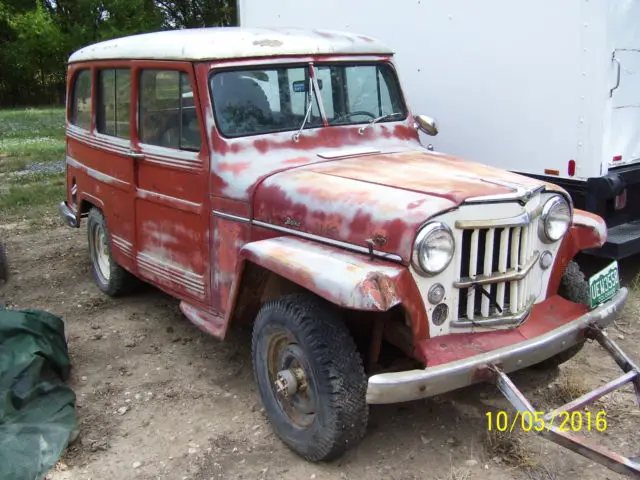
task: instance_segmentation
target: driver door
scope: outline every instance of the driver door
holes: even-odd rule
[[[208,207],[208,154],[192,65],[184,62],[145,62],[135,68],[137,107],[137,129],[134,141],[135,186],[136,264],[140,276],[181,299],[191,299],[206,304],[210,302],[209,252],[206,234],[209,228]]]

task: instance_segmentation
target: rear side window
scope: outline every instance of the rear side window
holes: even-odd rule
[[[184,150],[199,151],[201,146],[201,140],[194,101],[194,94],[188,75],[184,72],[160,70],[143,70],[140,79],[140,139],[143,143]]]
[[[130,138],[130,115],[131,93],[131,72],[127,69],[111,69],[98,71],[98,99],[97,128],[98,132],[108,135],[123,138]]]
[[[91,125],[91,70],[81,70],[76,74],[74,83],[72,100],[71,123],[82,128],[89,129]]]

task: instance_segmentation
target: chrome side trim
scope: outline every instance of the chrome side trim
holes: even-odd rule
[[[251,223],[250,219],[219,211],[214,210],[213,212],[214,216],[216,216],[225,219],[239,222],[244,223]]]
[[[487,327],[493,327],[509,325],[516,329],[527,318],[530,313],[534,303],[532,298],[527,304],[523,310],[515,314],[470,320],[465,319],[461,320],[455,320],[450,322],[450,326],[456,328]]]
[[[455,227],[459,229],[476,229],[499,228],[521,227],[527,225],[540,215],[540,210],[538,209],[531,212],[525,212],[513,217],[491,220],[460,220],[455,222]]]
[[[480,373],[490,365],[499,364],[506,374],[538,363],[559,353],[584,340],[584,330],[592,324],[605,328],[613,322],[626,302],[628,295],[628,289],[623,287],[610,301],[583,315],[557,328],[527,340],[495,350],[435,366],[422,369],[373,375],[369,378],[366,399],[368,404],[388,404],[427,398],[444,393],[482,381],[485,377]],[[491,335],[491,333],[482,333],[482,335]]]
[[[545,186],[541,185],[528,189],[520,185],[496,180],[490,180],[482,179],[486,182],[513,189],[515,192],[501,194],[472,197],[465,200],[464,204],[483,203],[491,203],[513,201],[522,201],[526,202],[535,194],[544,190]]]
[[[511,281],[518,281],[523,279],[538,261],[540,256],[540,252],[535,252],[532,258],[524,265],[519,269],[512,269],[505,272],[492,275],[479,275],[475,277],[466,277],[454,282],[453,286],[460,289],[465,288],[469,288],[475,284],[483,285]]]
[[[288,228],[275,225],[265,222],[254,220],[215,210],[211,213],[218,217],[249,224],[256,226],[273,230],[303,238],[361,253],[366,254],[370,253],[368,248],[357,245],[303,232]],[[396,254],[392,254],[376,250],[372,250],[373,255],[381,259],[395,262],[402,263],[402,258]]]
[[[365,254],[369,254],[369,249],[367,248],[345,242],[330,239],[316,235],[298,231],[291,229],[259,221],[253,220],[251,223],[256,226],[287,233],[307,239],[354,251]],[[402,263],[402,259],[400,256],[376,250],[372,250],[373,255],[382,259]]]

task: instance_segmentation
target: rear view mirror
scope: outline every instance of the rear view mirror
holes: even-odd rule
[[[425,115],[417,115],[414,117],[415,123],[415,127],[426,134],[430,136],[436,136],[439,132],[436,120],[432,118]]]
[[[300,80],[302,81],[294,81],[292,84],[293,92],[299,93],[303,93],[308,91],[308,82],[304,80]],[[323,86],[322,79],[317,79],[319,89],[322,90]]]

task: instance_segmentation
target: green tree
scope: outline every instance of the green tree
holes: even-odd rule
[[[236,4],[236,0],[157,0],[155,2],[162,11],[165,18],[165,27],[170,29],[175,28],[189,28],[237,25]]]
[[[236,25],[236,0],[0,0],[0,106],[54,103],[60,103],[64,97],[67,58],[73,51],[98,41],[157,30],[217,26]]]

